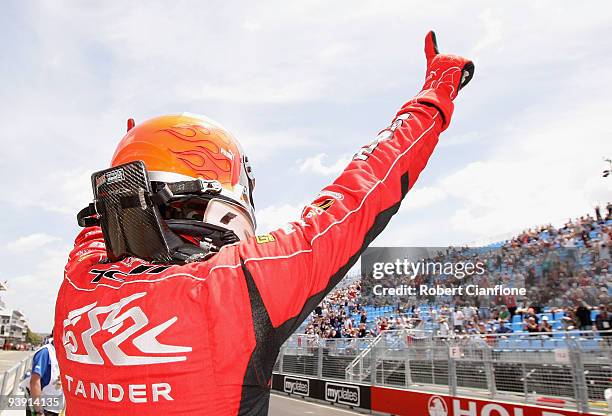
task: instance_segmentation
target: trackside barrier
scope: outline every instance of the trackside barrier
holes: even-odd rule
[[[318,400],[337,405],[341,405],[356,409],[370,410],[374,412],[385,413],[400,416],[577,416],[586,415],[575,411],[546,406],[539,406],[471,398],[388,388],[351,383],[344,383],[308,377],[274,374],[272,381],[272,388],[277,391],[301,398]]]
[[[373,386],[371,392],[372,410],[379,412],[402,416],[529,416],[575,416],[586,415],[576,411],[561,409],[549,406],[539,406],[500,401],[495,401],[458,396],[451,396],[443,394],[437,394]]]
[[[21,380],[26,372],[31,366],[33,354],[31,354],[0,375],[0,409],[5,408],[6,404],[6,400],[8,400],[8,396],[20,394],[19,385]]]
[[[353,408],[372,409],[371,399],[370,395],[371,391],[371,387],[367,385],[360,385],[352,383],[344,383],[331,380],[323,380],[316,378],[274,374],[272,381],[272,387],[274,390],[303,398],[309,398],[326,402],[348,406]]]
[[[275,377],[290,376],[311,380],[334,381],[350,386],[358,386],[362,396],[365,386],[370,386],[371,410],[394,414],[404,414],[399,404],[389,411],[394,396],[406,398],[408,393],[441,397],[440,402],[433,403],[428,416],[505,416],[502,406],[508,416],[598,414],[609,414],[610,409],[606,398],[612,388],[612,338],[588,331],[545,334],[466,335],[442,338],[433,335],[431,331],[400,330],[384,332],[375,339],[319,339],[302,335],[294,336],[284,345],[274,369]],[[286,390],[284,381],[276,380],[275,389],[290,394],[297,394]],[[415,416],[415,409],[411,406],[404,411]],[[443,403],[447,406],[447,414],[440,409]],[[316,381],[309,381],[309,385],[318,385]],[[502,407],[486,406],[497,403]]]

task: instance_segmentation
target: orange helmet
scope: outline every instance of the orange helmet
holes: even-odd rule
[[[199,220],[234,231],[240,240],[253,235],[256,225],[252,193],[254,186],[254,179],[248,159],[236,139],[220,124],[203,116],[186,113],[175,115],[167,115],[154,118],[135,126],[133,120],[128,120],[128,131],[119,144],[112,158],[111,167],[138,160],[143,161],[148,171],[151,182],[170,183],[200,179],[217,183],[221,186],[220,196],[207,202],[205,212],[200,214]],[[171,219],[173,214],[167,214]]]

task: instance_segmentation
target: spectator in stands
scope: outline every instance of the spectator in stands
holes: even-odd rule
[[[384,331],[389,329],[389,327],[388,323],[387,318],[382,318],[379,325],[379,331]]]
[[[478,331],[477,327],[473,321],[466,321],[468,320],[464,321],[464,332],[468,334],[476,334],[479,332]]]
[[[542,321],[540,327],[540,332],[545,333],[551,333],[553,332],[553,328],[549,321],[549,317],[545,315],[545,316],[542,317]]]
[[[606,240],[605,239],[602,234],[601,239],[598,243],[597,248],[598,246],[598,260],[603,260],[609,262],[611,258],[610,247]]]
[[[359,325],[358,334],[358,338],[363,338],[367,336],[367,332],[365,323],[360,323]]]
[[[536,333],[540,332],[540,328],[537,322],[536,321],[535,316],[529,316],[524,326],[524,330],[527,332],[532,333]]]
[[[352,319],[351,319],[347,317],[344,321],[344,323],[343,327],[346,333],[350,333],[353,327],[353,324]]]
[[[506,305],[501,305],[498,316],[498,319],[501,321],[507,321],[511,319],[511,314]]]
[[[527,310],[526,314],[524,315],[524,319],[528,324],[528,320],[533,319],[536,325],[539,323],[539,319],[533,307],[529,307]]]
[[[448,322],[448,321],[445,317],[441,317],[439,320],[439,333],[440,337],[445,338],[447,338],[450,334],[450,328]]]
[[[476,326],[476,332],[479,334],[484,335],[488,333],[485,322],[481,321],[479,321]]]
[[[595,321],[595,326],[598,331],[602,331],[601,336],[612,337],[612,315],[609,314],[608,309],[606,305],[600,305],[599,309],[599,313]],[[608,331],[604,333],[603,331]]]
[[[591,309],[586,303],[583,299],[578,299],[575,310],[574,309],[574,314],[578,321],[578,325],[580,330],[591,330],[593,326],[593,323],[591,319]]]
[[[561,319],[562,327],[562,331],[570,331],[574,330],[576,326],[574,321],[571,317],[567,316],[565,316]]]
[[[507,326],[506,325],[507,321],[502,319],[500,319],[499,322],[499,326],[495,332],[499,334],[505,334],[514,332],[512,330],[512,329]]]
[[[425,322],[420,318],[415,318],[414,321],[413,325],[413,329],[421,331],[425,329]]]
[[[464,331],[464,325],[465,317],[462,311],[460,310],[456,310],[453,315],[454,326],[454,330],[455,332],[460,333]]]
[[[471,320],[476,320],[477,316],[477,309],[473,306],[471,304],[467,303],[464,307],[462,311],[464,316],[466,320],[470,321]]]

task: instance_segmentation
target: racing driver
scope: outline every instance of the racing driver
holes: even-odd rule
[[[280,346],[345,275],[366,247],[384,229],[425,166],[438,141],[438,137],[449,125],[453,111],[453,100],[474,74],[474,64],[463,57],[439,54],[433,31],[425,37],[427,69],[423,90],[399,109],[391,124],[370,143],[359,149],[344,171],[303,209],[301,218],[265,235],[256,235],[253,197],[254,177],[248,160],[235,138],[219,124],[204,117],[188,114],[161,116],[137,125],[128,119],[128,131],[116,148],[110,168],[92,174],[93,202],[79,213],[78,222],[83,228],[70,255],[56,305],[54,335],[68,415],[267,415],[272,371]]]

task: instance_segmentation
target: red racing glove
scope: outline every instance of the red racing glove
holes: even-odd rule
[[[443,55],[439,54],[435,33],[431,31],[426,35],[425,42],[425,53],[427,61],[427,76],[422,90],[430,89],[443,90],[448,93],[452,100],[456,97],[460,89],[467,85],[474,73],[474,66],[473,62],[463,57],[452,55]]]
[[[460,89],[464,87],[471,79],[474,73],[474,66],[473,62],[460,56],[439,54],[435,33],[431,31],[426,35],[425,42],[425,53],[427,61],[427,69],[425,82],[421,92],[415,97],[414,101],[423,103],[437,107],[440,111],[445,120],[445,128],[447,125],[453,110],[452,104],[449,100],[454,100]],[[402,113],[401,109],[398,115]]]

